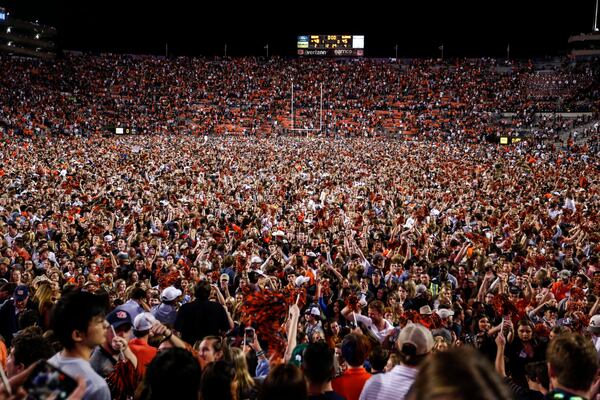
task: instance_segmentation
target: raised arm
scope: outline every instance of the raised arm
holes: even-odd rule
[[[496,337],[495,341],[497,346],[497,349],[495,361],[495,368],[497,372],[502,378],[506,377],[504,354],[506,343],[506,339],[503,334],[501,330]]]
[[[287,345],[284,356],[284,362],[290,361],[292,353],[297,343],[297,333],[298,323],[300,312],[299,308],[297,304],[293,304],[289,310],[289,316],[287,334]]]

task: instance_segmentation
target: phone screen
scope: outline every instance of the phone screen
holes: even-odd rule
[[[24,386],[28,394],[28,399],[44,400],[49,399],[66,399],[74,391],[77,386],[77,381],[57,368],[42,360],[35,368],[25,383]]]
[[[253,328],[246,328],[245,330],[245,334],[248,341],[251,342],[254,340],[254,333],[255,333]]]

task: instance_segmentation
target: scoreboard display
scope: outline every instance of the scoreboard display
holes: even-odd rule
[[[137,129],[134,127],[125,127],[117,126],[115,127],[111,127],[109,128],[114,134],[119,135],[137,134]]]
[[[321,56],[360,57],[364,56],[364,35],[304,35],[298,36],[297,45],[298,55],[303,56]]]

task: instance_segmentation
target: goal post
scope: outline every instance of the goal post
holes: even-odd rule
[[[319,128],[308,128],[300,127],[298,128],[295,126],[296,122],[295,118],[294,95],[294,83],[292,79],[291,86],[291,101],[290,105],[291,121],[291,126],[290,131],[295,132],[306,132],[308,136],[311,132],[322,132],[323,122],[323,83],[320,84],[320,94],[319,117]]]

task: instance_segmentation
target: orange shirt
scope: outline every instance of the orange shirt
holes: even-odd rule
[[[4,370],[5,368],[6,370],[6,365],[7,361],[8,353],[6,345],[3,340],[0,340],[0,364]]]
[[[552,286],[551,290],[554,295],[557,302],[560,301],[565,298],[567,294],[570,290],[572,286],[570,283],[565,284],[562,280],[559,281],[554,283]]]
[[[358,368],[349,368],[339,377],[335,378],[332,382],[332,387],[334,391],[349,400],[358,400],[366,381],[371,378],[372,375],[367,372],[363,367]]]
[[[130,348],[137,358],[137,369],[140,374],[140,376],[144,376],[147,366],[157,354],[157,348],[148,345],[147,341],[143,339],[135,338],[129,341],[129,346]]]

